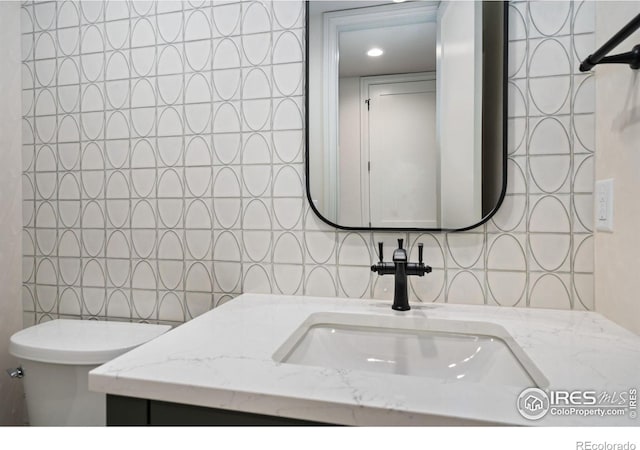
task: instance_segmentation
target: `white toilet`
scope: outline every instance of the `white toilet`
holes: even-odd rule
[[[80,426],[98,426],[106,424],[106,408],[105,395],[88,391],[88,371],[168,331],[171,327],[167,325],[161,325],[85,320],[69,320],[61,319],[47,322],[27,328],[14,334],[10,340],[10,353],[19,359],[22,369],[18,376],[23,376],[28,413],[31,426],[53,426],[57,425]]]

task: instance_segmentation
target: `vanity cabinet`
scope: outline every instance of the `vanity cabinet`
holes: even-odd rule
[[[107,395],[107,426],[114,426],[306,426],[329,425],[328,424],[288,418],[212,408],[160,401],[113,395]]]

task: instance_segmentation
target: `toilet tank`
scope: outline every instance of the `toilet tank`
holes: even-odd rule
[[[59,319],[33,326],[18,332],[11,337],[9,350],[21,363],[24,373],[23,379],[30,424],[37,426],[54,426],[58,425],[79,426],[98,426],[106,424],[106,408],[105,395],[88,391],[88,371],[168,331],[172,327],[163,325],[85,320],[75,320]]]

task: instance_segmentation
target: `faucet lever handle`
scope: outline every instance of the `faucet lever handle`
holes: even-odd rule
[[[423,264],[423,243],[419,243],[418,246],[418,256],[419,264]]]
[[[398,248],[401,249],[403,248],[403,243],[404,239],[400,238],[398,240]]]
[[[378,246],[379,260],[381,262],[383,262],[383,242],[378,242]]]

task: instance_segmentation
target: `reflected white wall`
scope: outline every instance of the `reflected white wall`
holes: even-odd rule
[[[22,382],[7,377],[3,369],[17,366],[17,361],[8,354],[9,339],[12,334],[22,328],[22,306],[20,298],[22,277],[21,229],[22,225],[21,205],[22,201],[21,180],[21,117],[20,24],[20,2],[0,2],[0,59],[2,66],[0,73],[0,162],[0,241],[0,425],[20,425],[23,420],[23,399]]]

